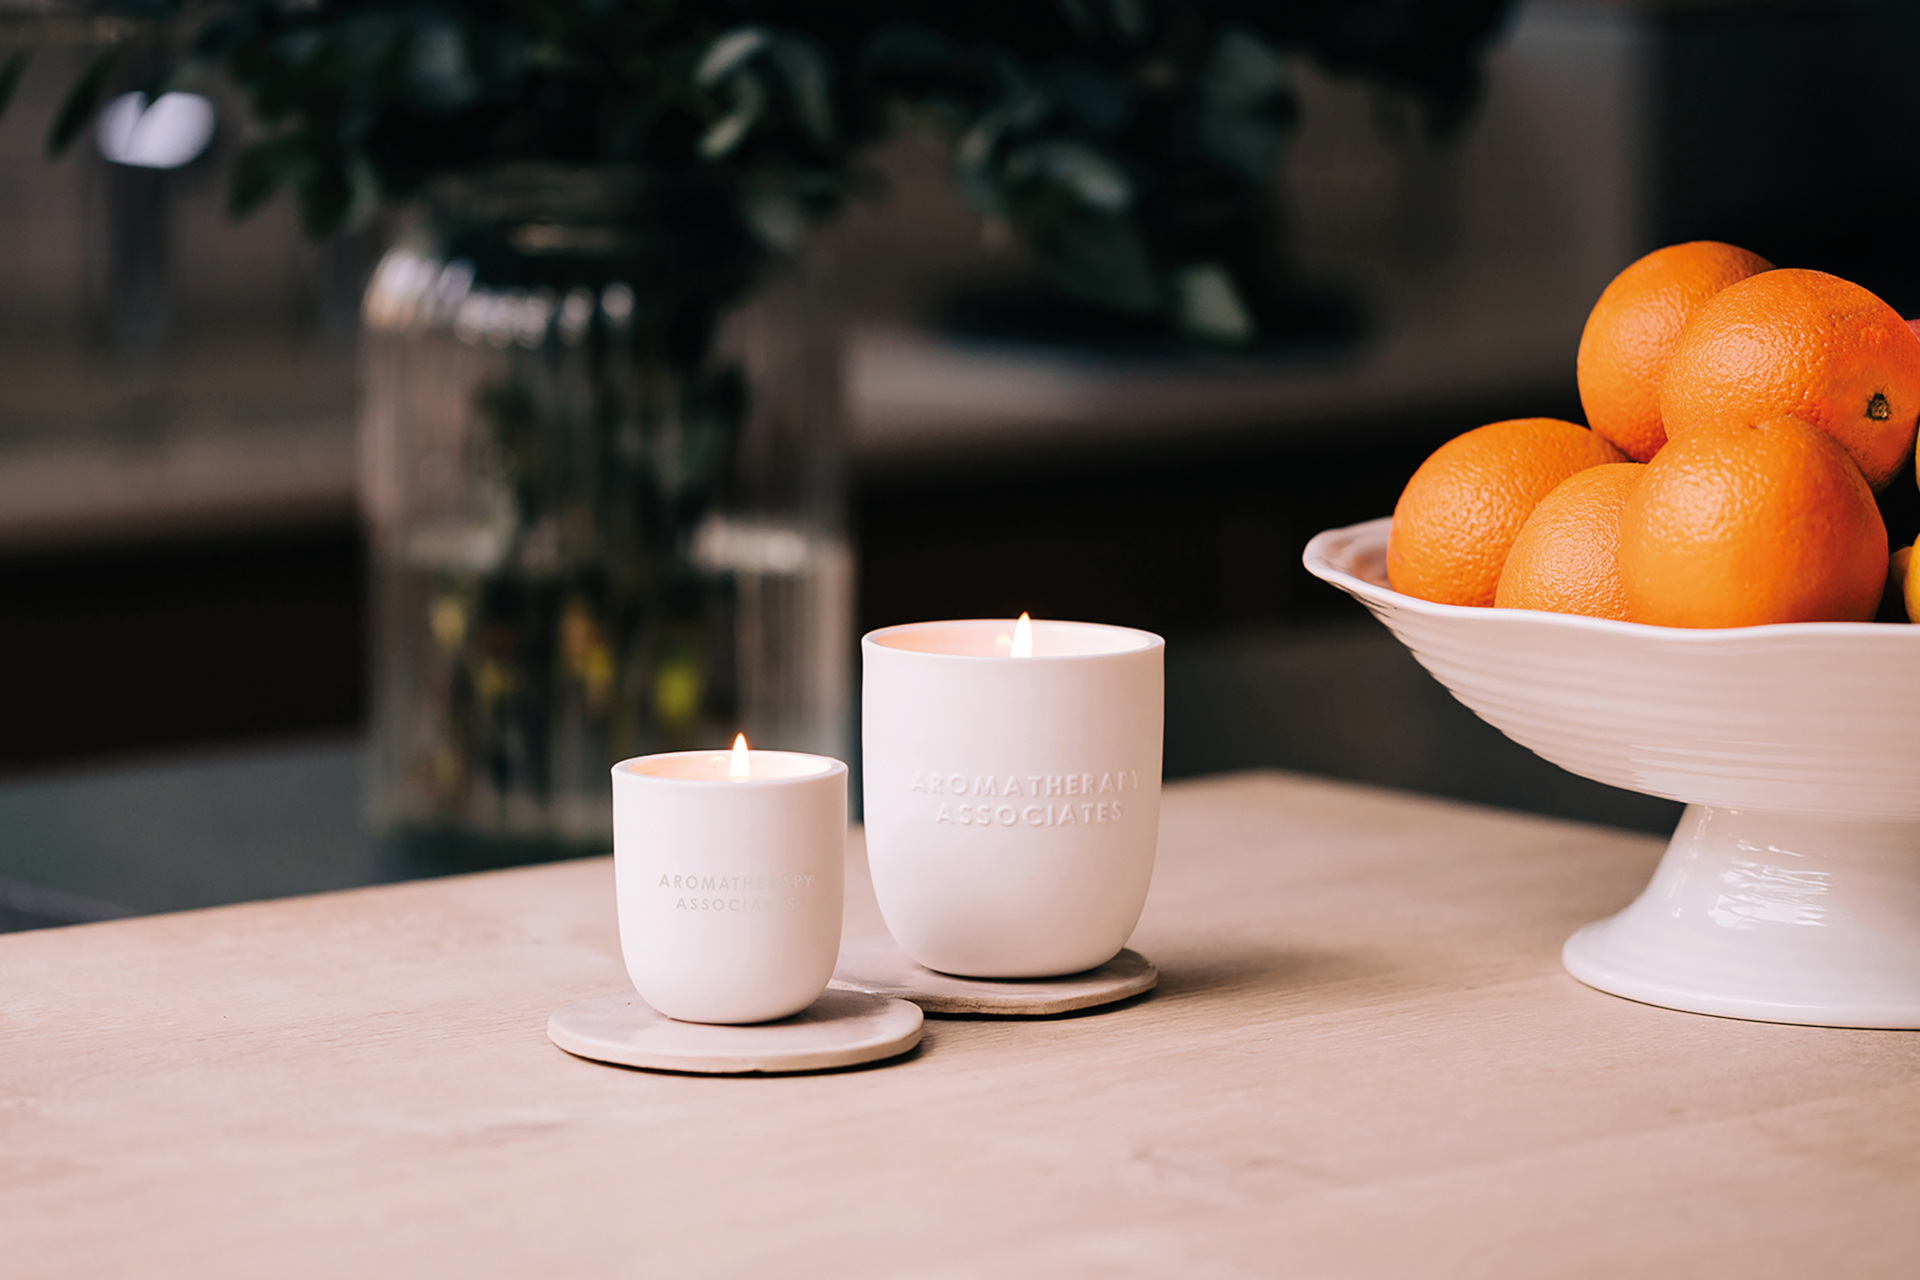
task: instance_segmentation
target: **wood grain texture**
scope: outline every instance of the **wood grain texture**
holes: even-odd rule
[[[578,1061],[548,1043],[543,1026],[558,1004],[621,987],[610,863],[600,860],[0,937],[0,1276],[49,1276],[1408,1276],[1912,1276],[1920,1236],[1920,1035],[1738,1023],[1644,1007],[1581,988],[1559,970],[1557,948],[1575,926],[1626,903],[1653,867],[1658,840],[1329,782],[1264,773],[1168,787],[1156,884],[1133,944],[1161,966],[1160,990],[1120,1009],[1034,1022],[931,1020],[922,1046],[902,1062],[844,1074],[742,1079],[645,1074]],[[875,928],[873,904],[855,900],[848,927]]]

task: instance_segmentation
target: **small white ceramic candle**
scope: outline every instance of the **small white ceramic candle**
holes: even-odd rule
[[[1130,628],[1041,620],[1022,630],[1011,619],[919,623],[880,630],[863,637],[863,766],[866,833],[873,882],[884,919],[899,946],[922,965],[951,974],[985,978],[1054,976],[1098,967],[1122,949],[1145,904],[1157,843],[1164,704],[1163,639]]]
[[[697,751],[655,755],[623,761],[612,770],[617,900],[621,945],[629,976],[641,997],[660,1013],[682,1021],[733,1024],[769,1021],[800,1012],[821,996],[835,966],[841,936],[847,765],[830,757],[746,749],[735,751]]]

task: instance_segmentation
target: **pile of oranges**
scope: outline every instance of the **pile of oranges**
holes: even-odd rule
[[[1443,445],[1415,471],[1395,509],[1386,567],[1395,590],[1439,603],[1536,609],[1678,627],[1727,627],[1786,622],[1870,620],[1889,592],[1920,617],[1920,555],[1889,555],[1888,536],[1875,496],[1909,468],[1920,423],[1920,335],[1886,303],[1857,284],[1814,270],[1778,269],[1750,252],[1713,241],[1664,247],[1632,264],[1610,283],[1589,316],[1578,350],[1576,379],[1589,427],[1554,419],[1518,419],[1478,427]]]

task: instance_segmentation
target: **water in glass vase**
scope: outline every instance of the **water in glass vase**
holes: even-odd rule
[[[632,755],[723,744],[742,729],[756,745],[844,757],[848,750],[854,565],[846,539],[824,531],[712,516],[697,529],[690,558],[698,569],[683,609],[625,634],[593,591],[552,578],[478,571],[452,547],[428,544],[376,565],[379,673],[374,801],[381,826],[451,848],[471,836],[496,845],[501,861],[535,855],[542,845],[597,847],[610,837],[610,762]],[[479,850],[467,849],[468,861],[488,860]]]

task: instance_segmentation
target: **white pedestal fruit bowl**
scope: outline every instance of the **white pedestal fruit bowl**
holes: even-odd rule
[[[1591,987],[1645,1003],[1698,1013],[1765,1021],[1847,1027],[1920,1028],[1920,624],[1812,623],[1715,630],[1684,630],[1533,611],[1441,605],[1402,595],[1386,585],[1385,553],[1391,521],[1385,518],[1315,536],[1303,555],[1310,572],[1357,598],[1465,705],[1511,738],[1562,768],[1602,783],[1684,802],[1688,807],[1648,888],[1624,911],[1576,931],[1562,950],[1566,970]]]

